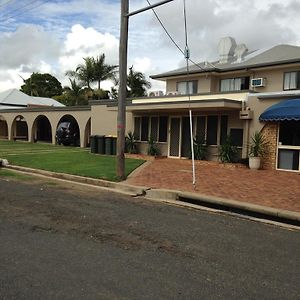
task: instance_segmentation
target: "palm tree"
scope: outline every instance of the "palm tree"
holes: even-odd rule
[[[73,79],[69,78],[70,82],[70,87],[64,87],[64,91],[67,99],[67,104],[70,105],[83,105],[87,104],[87,98],[85,94],[85,89],[84,91],[83,86],[81,83],[77,83],[75,79],[71,80]]]
[[[105,54],[101,54],[101,55],[96,57],[96,59],[93,58],[93,67],[94,69],[93,80],[98,82],[98,90],[100,90],[100,87],[101,81],[112,79],[116,78],[115,77],[116,68],[119,66],[105,64]]]
[[[75,71],[68,71],[67,70],[66,75],[77,78],[78,79],[88,87],[88,89],[91,89],[90,84],[93,82],[94,78],[94,58],[92,57],[85,57],[84,59],[83,57],[84,63],[85,64],[80,64],[77,66]]]
[[[149,81],[147,81],[144,74],[140,72],[136,71],[133,70],[133,65],[130,69],[129,67],[129,73],[127,77],[127,84],[129,89],[128,94],[129,97],[142,97],[146,95],[146,89],[151,87],[151,85]]]

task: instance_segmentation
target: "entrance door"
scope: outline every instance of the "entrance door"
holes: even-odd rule
[[[179,117],[171,117],[170,120],[170,137],[169,142],[170,140],[169,149],[169,156],[178,157],[180,156],[180,138],[181,140],[180,133],[180,128],[181,118]]]

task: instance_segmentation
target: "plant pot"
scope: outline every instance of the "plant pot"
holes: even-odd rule
[[[261,162],[261,158],[259,157],[249,157],[249,168],[251,169],[258,170],[260,167]]]

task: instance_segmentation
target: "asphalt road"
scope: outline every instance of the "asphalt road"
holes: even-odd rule
[[[224,215],[169,206],[140,199],[127,197],[93,188],[87,188],[33,179],[25,182],[0,179],[0,299],[282,299],[300,299],[300,231],[291,230]]]

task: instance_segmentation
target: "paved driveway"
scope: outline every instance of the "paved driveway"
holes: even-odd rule
[[[196,161],[196,184],[194,189],[192,182],[192,165],[191,160],[184,160],[164,158],[148,161],[147,165],[143,167],[130,178],[127,179],[127,183],[136,185],[147,186],[154,188],[162,188],[193,192],[225,198],[253,203],[266,206],[300,212],[300,174],[291,172],[268,170],[250,170],[246,166],[240,165],[223,164],[216,162],[200,161]]]

